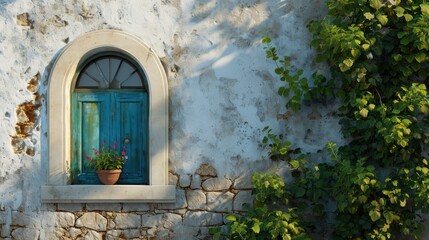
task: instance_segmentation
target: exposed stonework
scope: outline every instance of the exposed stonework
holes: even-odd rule
[[[205,210],[206,208],[206,204],[207,200],[206,195],[202,190],[188,190],[190,191],[186,191],[186,197],[188,204],[188,209],[195,210]]]
[[[245,211],[245,205],[249,206],[249,207],[253,205],[252,203],[253,201],[253,197],[251,193],[251,191],[240,191],[235,195],[234,199],[233,208],[234,211]]]
[[[207,191],[219,191],[227,189],[229,189],[232,184],[231,180],[224,178],[210,178],[212,179],[205,180],[202,185],[203,189]]]
[[[23,13],[16,16],[16,21],[19,26],[27,27],[31,27],[32,25],[32,21],[31,21],[28,13]]]
[[[233,208],[233,200],[234,194],[230,192],[208,192],[207,195],[207,210],[209,211],[222,212],[231,212]]]
[[[38,88],[40,77],[40,73],[38,73],[32,77],[27,86],[28,91],[33,94],[33,101],[23,103],[19,105],[16,111],[16,115],[17,121],[15,128],[16,134],[13,136],[11,136],[11,144],[13,148],[14,153],[20,153],[24,152],[30,156],[35,156],[35,151],[34,144],[29,139],[33,133],[32,132],[39,118],[39,109],[41,106],[41,97],[38,93]]]
[[[90,212],[92,213],[86,213],[81,217],[76,220],[76,227],[84,227],[98,231],[106,231],[107,227],[107,219],[98,213]]]
[[[217,172],[215,168],[214,168],[208,164],[204,163],[205,164],[201,164],[199,168],[195,171],[195,173],[203,177],[215,177],[217,176]]]

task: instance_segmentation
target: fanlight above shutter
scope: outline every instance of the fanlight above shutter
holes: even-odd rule
[[[97,57],[87,62],[82,69],[77,79],[76,88],[81,89],[89,89],[87,88],[96,89],[145,89],[145,84],[144,86],[145,78],[144,73],[134,64],[129,60],[117,55],[104,55],[106,56]]]

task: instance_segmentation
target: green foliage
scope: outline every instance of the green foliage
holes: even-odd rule
[[[111,170],[122,169],[126,159],[127,158],[126,153],[126,145],[119,154],[118,147],[118,143],[117,141],[108,147],[106,147],[104,142],[101,142],[101,149],[91,148],[94,153],[94,157],[86,156],[87,162],[88,167],[92,169],[99,170]]]
[[[286,98],[286,107],[298,112],[303,100],[322,101],[333,96],[339,100],[340,106],[337,111],[344,136],[350,142],[337,149],[334,143],[327,144],[327,150],[333,160],[331,164],[309,165],[302,156],[294,159],[295,150],[291,150],[292,143],[286,140],[285,134],[277,134],[269,127],[263,129],[266,135],[262,142],[269,147],[271,159],[288,161],[292,169],[293,181],[288,184],[278,182],[277,176],[255,175],[254,184],[255,203],[246,215],[233,217],[229,226],[231,238],[268,239],[279,235],[272,235],[266,223],[298,222],[298,215],[303,227],[310,233],[318,226],[330,224],[329,216],[333,217],[332,234],[335,239],[398,239],[411,238],[418,239],[423,228],[419,213],[428,213],[429,199],[429,166],[425,156],[429,139],[429,98],[427,91],[429,72],[429,4],[424,0],[327,0],[328,14],[324,19],[311,22],[308,27],[313,36],[311,45],[317,52],[316,61],[328,63],[330,70],[330,79],[315,72],[312,77],[314,87],[310,87],[301,69],[294,71],[289,57],[279,57],[269,38],[264,38],[266,57],[276,62],[275,72],[285,84],[278,91],[278,95]],[[334,213],[329,213],[329,204],[335,204]],[[286,204],[287,208],[278,206]]]
[[[255,196],[253,203],[253,207],[249,207],[245,215],[230,215],[226,218],[228,221],[227,226],[229,230],[227,237],[229,239],[273,239],[296,240],[306,240],[310,239],[305,233],[303,228],[299,224],[297,217],[293,209],[287,207],[289,193],[286,189],[286,184],[278,175],[262,174],[254,174],[252,177],[252,183],[254,187],[253,193]],[[213,228],[210,232],[213,236],[215,240],[221,237],[221,228]]]
[[[282,57],[282,58],[278,56],[276,48],[271,45],[271,39],[268,37],[263,37],[262,42],[266,44],[265,50],[267,59],[270,59],[274,61],[276,65],[275,72],[279,77],[281,81],[286,83],[285,86],[281,86],[278,90],[278,94],[288,99],[286,105],[287,108],[291,108],[295,112],[301,109],[301,102],[303,99],[310,100],[310,95],[308,81],[307,77],[302,77],[303,73],[302,68],[295,72],[291,68],[291,61],[290,57],[286,56]]]

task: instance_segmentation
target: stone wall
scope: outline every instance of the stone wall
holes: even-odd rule
[[[310,36],[306,28],[308,21],[323,16],[325,9],[322,0],[139,0],[0,0],[0,239],[115,239],[119,238],[192,239],[206,238],[209,226],[223,225],[227,214],[243,211],[242,204],[251,202],[250,179],[253,172],[272,171],[289,178],[288,164],[272,162],[267,157],[267,151],[260,146],[262,135],[261,130],[268,124],[276,131],[287,132],[290,140],[314,161],[326,161],[326,156],[320,153],[327,141],[343,142],[339,132],[338,120],[330,113],[334,107],[326,108],[317,105],[307,106],[298,114],[285,113],[283,100],[275,94],[281,83],[276,79],[272,62],[266,60],[260,40],[263,36],[270,36],[281,53],[289,55],[297,66],[304,68],[307,76],[317,70],[324,71],[325,67],[314,63],[314,53],[309,46]],[[46,107],[49,72],[59,52],[71,41],[85,33],[101,29],[118,29],[135,35],[150,46],[162,61],[168,74],[169,94],[169,167],[171,184],[177,185],[175,204],[145,203],[105,203],[45,204],[41,202],[41,186],[47,183],[48,155],[48,131]]]
[[[207,239],[209,228],[215,226],[223,226],[227,215],[233,213],[243,213],[245,204],[252,206],[252,201],[250,175],[231,180],[223,177],[218,177],[216,169],[203,163],[193,174],[182,177],[170,173],[170,184],[176,185],[176,203],[152,204],[96,204],[52,204],[50,211],[34,212],[30,213],[17,210],[7,210],[3,207],[0,212],[1,237],[26,240],[47,239],[162,239]]]

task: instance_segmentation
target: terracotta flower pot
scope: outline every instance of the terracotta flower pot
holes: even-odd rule
[[[114,185],[119,179],[122,170],[118,169],[120,170],[97,170],[96,172],[99,179],[104,185]]]

